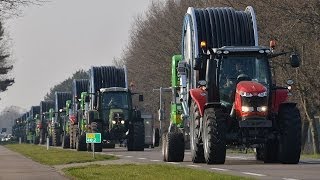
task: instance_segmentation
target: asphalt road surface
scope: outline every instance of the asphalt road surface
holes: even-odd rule
[[[103,152],[110,155],[114,155],[134,162],[153,163],[171,164],[174,165],[198,169],[202,169],[214,172],[220,172],[233,175],[251,177],[258,179],[287,180],[320,180],[320,160],[311,160],[313,159],[300,160],[299,164],[292,165],[278,164],[265,164],[259,161],[256,161],[253,154],[241,154],[231,153],[227,154],[226,161],[225,165],[208,165],[204,163],[196,164],[192,163],[190,150],[186,150],[185,155],[184,162],[162,162],[162,156],[161,149],[159,148],[150,149],[148,148],[143,151],[139,152],[135,151],[128,152],[125,148],[119,147],[114,148],[116,149],[104,149]]]

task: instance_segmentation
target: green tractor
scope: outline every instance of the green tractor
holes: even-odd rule
[[[55,105],[53,110],[53,108],[49,110],[49,117],[50,121],[48,125],[48,134],[53,146],[60,146],[62,143],[62,141],[65,136],[62,136],[65,134],[63,124],[64,126],[64,119],[65,113],[63,110],[66,104],[67,99],[68,100],[71,100],[71,93],[67,92],[55,92]],[[61,109],[61,113],[60,111]]]
[[[101,132],[103,141],[102,144],[94,145],[100,150],[102,150],[102,146],[114,148],[116,143],[126,143],[128,151],[144,151],[144,145],[145,133],[143,120],[141,117],[141,113],[133,108],[132,101],[132,96],[133,94],[128,88],[126,68],[118,68],[110,66],[102,66],[100,67],[92,67],[89,72],[90,78],[90,85],[89,92],[90,98],[83,98],[87,104],[90,101],[89,105],[90,109],[87,113],[87,125],[89,128],[89,132]],[[143,100],[142,95],[139,95],[139,100]]]
[[[67,100],[65,106],[65,108],[59,110],[60,114],[62,119],[61,118],[62,124],[62,145],[61,143],[62,148],[70,148],[70,115],[72,115],[72,102],[71,100]]]
[[[40,114],[38,119],[36,116],[36,124],[37,122],[36,130],[36,134],[39,135],[39,144],[45,144],[47,135],[48,135],[48,126],[50,122],[50,117],[52,120],[53,115],[54,101],[41,101],[40,104]],[[49,111],[51,108],[51,114]]]
[[[36,125],[35,116],[38,115],[39,115],[40,111],[40,107],[38,106],[32,106],[28,114],[27,121],[27,141],[30,143],[34,143],[35,145],[36,141]]]

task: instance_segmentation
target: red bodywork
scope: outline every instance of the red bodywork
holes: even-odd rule
[[[37,126],[37,128],[41,129],[42,127],[42,123],[38,123]]]
[[[200,89],[202,88],[198,88],[196,89],[192,89],[190,90],[190,94],[191,98],[195,101],[199,109],[201,117],[202,116],[204,115],[204,107],[207,101],[207,94],[206,90]]]
[[[77,123],[77,119],[75,115],[71,115],[69,116],[70,124],[72,124],[72,125]]]
[[[271,109],[273,113],[277,113],[279,109],[280,104],[286,102],[288,99],[288,89],[275,89],[277,90],[273,91],[272,96],[272,109]]]
[[[252,94],[254,96],[258,96],[259,93],[262,93],[267,91],[267,88],[263,85],[257,82],[253,81],[242,81],[237,84],[235,98],[235,109],[237,117],[259,116],[265,116],[267,115],[267,111],[265,112],[260,112],[256,111],[250,112],[243,112],[242,109],[242,98],[240,94],[243,93],[243,92]]]

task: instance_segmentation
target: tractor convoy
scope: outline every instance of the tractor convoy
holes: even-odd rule
[[[55,97],[54,101],[41,101],[39,106],[32,106],[30,112],[24,114],[16,122],[24,122],[25,125],[20,125],[22,130],[17,130],[16,136],[21,137],[23,142],[28,142],[36,144],[43,144],[48,143],[52,146],[61,146],[64,148],[76,149],[78,151],[90,151],[94,149],[95,152],[101,152],[103,148],[115,148],[115,144],[125,145],[129,151],[143,151],[145,146],[145,133],[144,120],[141,116],[141,112],[134,108],[132,101],[136,93],[132,93],[128,87],[126,68],[118,68],[111,66],[103,66],[99,67],[92,67],[89,72],[89,79],[75,79],[72,84],[72,92],[55,92]],[[101,133],[102,141],[94,145],[86,142],[86,133]],[[144,100],[142,95],[138,95],[140,101]]]
[[[294,68],[299,67],[300,63],[297,55],[293,52],[285,52],[277,53],[274,49],[274,41],[270,42],[270,47],[259,46],[258,31],[255,14],[252,7],[248,7],[243,11],[238,11],[232,8],[209,8],[201,9],[189,7],[184,18],[182,36],[182,49],[181,54],[172,56],[172,72],[171,83],[172,97],[169,127],[162,131],[162,153],[164,161],[173,162],[183,161],[186,147],[190,146],[192,160],[194,163],[225,164],[226,150],[230,148],[235,149],[254,148],[256,153],[256,159],[269,163],[279,162],[286,164],[295,164],[299,162],[301,147],[301,120],[299,111],[295,104],[287,99],[290,94],[288,87],[280,87],[275,84],[275,74],[272,67],[276,65],[272,62],[277,56],[290,54],[289,64]],[[141,116],[141,112],[135,109],[132,100],[137,95],[142,102],[143,97],[131,92],[128,85],[126,68],[118,68],[111,66],[92,67],[89,71],[89,79],[77,79],[73,81],[72,92],[56,92],[54,101],[41,101],[40,106],[33,106],[29,112],[22,115],[16,122],[27,122],[24,129],[21,123],[16,123],[14,128],[16,135],[36,144],[44,144],[47,137],[50,145],[74,149],[81,151],[100,151],[104,148],[114,148],[115,144],[126,145],[128,151],[143,151],[145,146],[151,144],[146,142],[153,140],[152,148],[159,144],[159,129],[149,130],[152,116],[145,115]],[[86,143],[86,133],[101,133],[102,142],[94,145]],[[148,124],[145,129],[144,119],[148,119]],[[149,136],[150,132],[156,132],[153,137]]]

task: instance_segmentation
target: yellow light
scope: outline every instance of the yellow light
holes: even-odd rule
[[[201,41],[200,46],[202,48],[206,48],[206,42],[205,41]]]

